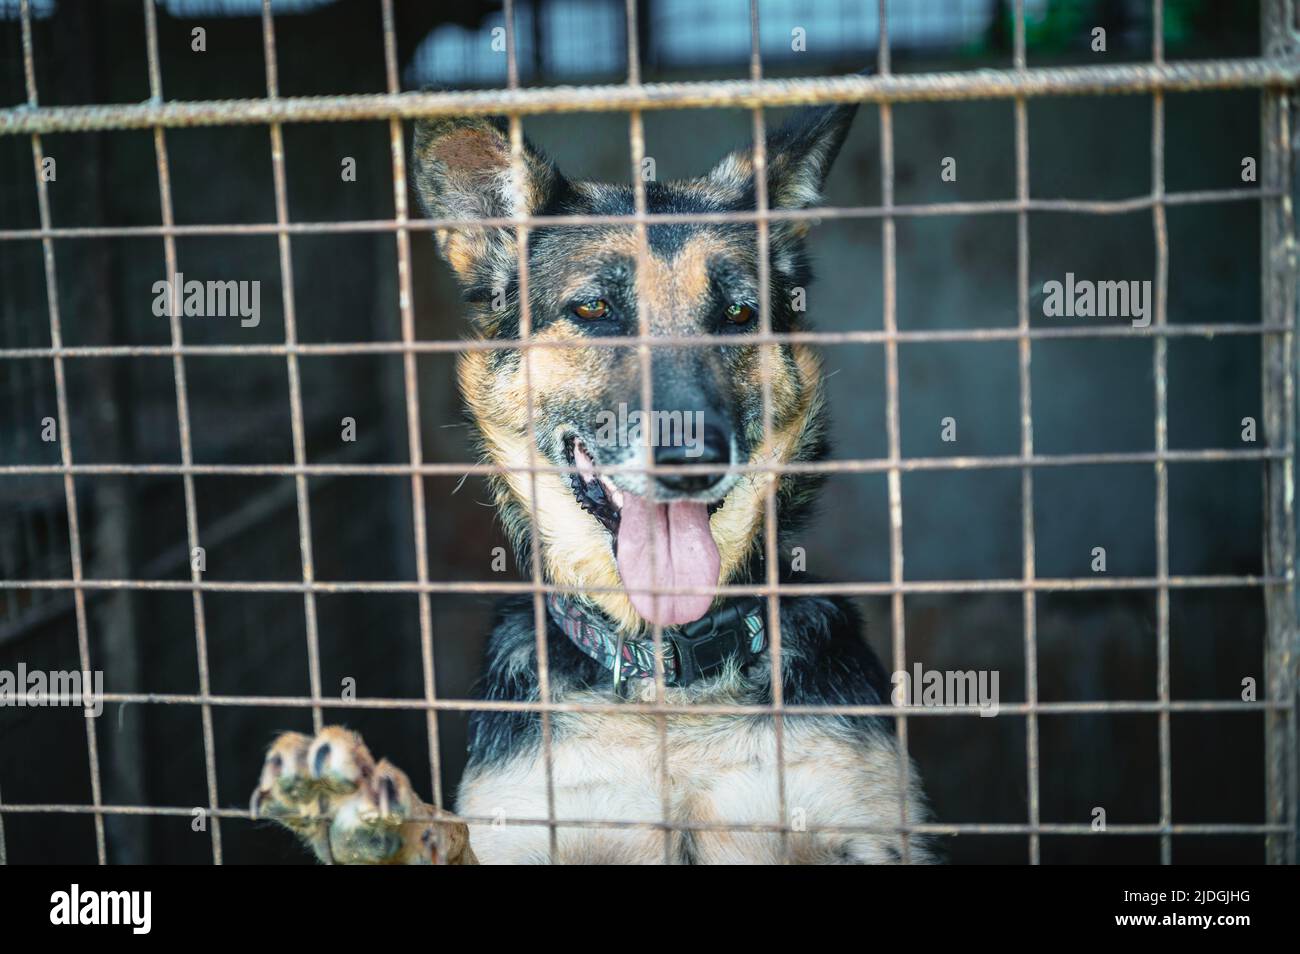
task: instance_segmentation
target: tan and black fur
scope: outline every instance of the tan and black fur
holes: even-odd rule
[[[536,227],[527,234],[527,317],[520,298],[519,239],[513,227],[439,229],[437,245],[462,285],[471,328],[481,338],[569,343],[566,347],[476,350],[461,355],[458,377],[487,462],[519,469],[495,480],[495,502],[520,559],[527,565],[534,521],[546,581],[583,592],[589,607],[630,639],[650,639],[646,618],[623,591],[617,554],[618,507],[584,496],[583,481],[570,473],[539,473],[530,487],[529,463],[575,468],[575,445],[602,471],[600,498],[617,494],[704,503],[721,568],[716,584],[765,580],[764,509],[772,474],[727,472],[726,465],[814,461],[826,455],[825,399],[819,359],[806,345],[752,345],[765,304],[775,333],[806,327],[793,293],[811,280],[803,246],[804,222],[774,221],[770,230],[769,300],[760,303],[758,231],[753,223],[650,224],[642,244],[632,224]],[[892,862],[902,855],[897,825],[905,787],[909,823],[925,820],[924,800],[910,764],[901,766],[888,720],[792,715],[784,718],[784,820],[780,815],[775,728],[770,717],[692,714],[691,703],[770,704],[773,695],[769,657],[666,692],[684,711],[666,718],[667,764],[660,764],[659,727],[653,715],[556,712],[551,722],[554,811],[560,821],[675,822],[683,831],[561,825],[553,859],[546,825],[492,824],[493,819],[547,819],[547,783],[538,713],[479,711],[471,723],[470,760],[455,803],[468,829],[449,818],[417,822],[428,815],[396,768],[373,761],[358,738],[337,728],[314,740],[292,734],[276,742],[254,799],[254,810],[298,826],[320,857],[363,861],[604,862]],[[553,215],[633,215],[632,188],[572,181],[525,142],[515,176],[506,126],[491,120],[453,119],[418,123],[413,153],[414,187],[427,213],[435,219],[470,220]],[[861,637],[858,615],[847,599],[782,597],[783,699],[789,705],[879,703],[889,696],[884,671]],[[856,106],[808,109],[768,138],[766,190],[771,208],[795,210],[812,206],[852,121]],[[621,405],[641,408],[646,365],[655,408],[701,414],[717,473],[670,479],[633,470],[682,463],[634,441],[603,439],[594,426],[601,412]],[[490,646],[481,695],[489,700],[540,699],[532,599],[504,600]],[[647,212],[723,212],[756,208],[754,163],[743,149],[697,180],[645,186]],[[557,703],[654,701],[653,682],[638,680],[625,695],[612,692],[610,675],[551,623],[548,633],[550,693]],[[786,474],[776,484],[778,542],[802,523],[820,487],[814,475]],[[719,336],[717,345],[656,345],[647,363],[634,345],[584,344],[588,339],[633,338],[644,327],[653,337]],[[784,821],[792,832],[708,831],[708,825],[775,825]],[[770,373],[771,434],[764,430],[763,361]],[[602,317],[588,321],[574,303],[600,301]],[[929,860],[923,838],[909,844],[910,860]],[[739,306],[746,322],[726,317]]]

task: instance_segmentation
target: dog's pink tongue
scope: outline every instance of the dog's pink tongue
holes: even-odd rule
[[[644,498],[627,493],[620,515],[617,554],[618,568],[634,608],[647,621],[667,626],[684,624],[699,618],[707,612],[713,598],[710,594],[674,594],[650,595],[653,588],[712,587],[717,585],[720,568],[720,554],[710,531],[707,504],[681,501],[654,505]]]

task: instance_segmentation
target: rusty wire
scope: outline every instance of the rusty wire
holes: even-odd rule
[[[1095,831],[1091,825],[1074,823],[1043,823],[1036,826],[1014,823],[919,823],[909,826],[867,825],[828,825],[816,829],[828,833],[860,834],[865,833],[893,834],[898,833],[948,835],[976,834],[991,835],[1054,834],[1074,835],[1103,834],[1122,836],[1168,834],[1191,835],[1253,835],[1285,833],[1285,826],[1266,823],[1190,823],[1166,825],[1137,823],[1108,825],[1104,832]],[[779,833],[784,829],[779,824],[713,822],[706,824],[683,822],[666,823],[610,819],[550,819],[468,815],[459,817],[472,824],[574,828],[610,830],[656,830],[668,832],[740,832]],[[133,816],[192,817],[193,809],[164,806],[112,805],[96,810],[90,806],[52,803],[43,805],[23,805],[5,806],[13,814],[36,812],[66,814],[88,814],[95,811],[105,815]],[[217,817],[256,821],[248,809],[218,809]],[[303,816],[303,821],[312,820],[314,816]]]
[[[616,703],[446,699],[435,700],[380,698],[362,698],[347,700],[335,697],[219,695],[105,692],[98,696],[103,702],[241,707],[306,708],[317,706],[336,709],[473,711],[537,713],[556,713],[716,715],[757,716],[776,714],[776,705],[716,703],[692,703],[688,705],[626,702]],[[1027,714],[1031,711],[1050,714],[1072,714],[1188,712],[1285,712],[1293,708],[1289,702],[1264,700],[1250,702],[1231,700],[1142,700],[1077,702],[999,703],[999,713]],[[832,706],[784,704],[779,711],[787,715],[827,715],[897,717],[898,707],[888,703],[871,704],[843,704]],[[979,715],[982,710],[977,705],[916,708],[909,717],[926,716],[958,717]]]
[[[1036,593],[1030,586],[1036,578],[1036,551],[1034,527],[1033,468],[1027,465],[1021,468],[1022,573],[1026,586],[1022,599],[1026,700],[1030,707],[1026,717],[1027,811],[1030,826],[1038,826],[1040,819],[1040,786],[1039,769],[1037,631]],[[1033,457],[1032,381],[1030,372],[1032,356],[1029,311],[1029,252],[1028,209],[1017,212],[1017,310],[1019,338],[1018,365],[1021,455],[1025,460]],[[1029,205],[1029,168],[1027,103],[1024,96],[1017,96],[1014,101],[1016,194],[1018,203]],[[1021,74],[1027,69],[1024,0],[1015,0],[1013,66]],[[1041,845],[1038,831],[1029,835],[1029,864],[1038,864],[1041,859]]]
[[[716,593],[731,596],[767,596],[774,592],[809,595],[869,595],[1018,592],[1027,588],[1036,592],[1067,592],[1153,589],[1162,586],[1176,589],[1274,586],[1286,582],[1286,576],[1244,575],[1208,575],[1198,576],[1071,578],[1037,578],[1028,584],[1023,579],[992,579],[884,582],[807,583],[757,584],[721,584],[717,586],[655,587],[654,592],[660,595]],[[579,589],[562,585],[484,581],[445,582],[381,581],[315,581],[311,582],[275,581],[208,581],[93,579],[76,579],[0,581],[0,589],[118,590],[123,589],[155,590],[284,593],[473,593],[484,594],[553,593],[574,595],[623,592],[622,588],[588,585]]]
[[[703,464],[684,464],[671,469],[673,474],[718,473],[828,474],[837,473],[879,473],[894,467],[905,472],[1156,463],[1160,461],[1178,463],[1287,460],[1292,451],[1282,448],[1253,449],[1209,449],[1034,455],[960,456],[941,458],[908,458],[893,462],[886,458],[868,458],[761,465],[739,464],[725,467]],[[94,475],[165,475],[190,474],[257,476],[327,475],[374,476],[410,475],[482,476],[529,473],[574,474],[576,467],[547,464],[508,466],[483,463],[354,464],[342,463],[299,464],[73,464],[0,465],[0,476],[71,474]],[[660,474],[670,470],[662,466],[612,465],[603,469],[609,473]]]
[[[644,273],[649,259],[646,190],[642,166],[645,156],[644,124],[641,109],[629,109],[628,129],[633,195],[638,273]],[[639,309],[637,319],[638,344],[637,355],[640,377],[640,396],[643,407],[653,407],[653,378],[651,372],[652,348],[648,314]],[[666,716],[657,713],[655,720],[658,762],[658,780],[662,821],[668,824],[671,814],[670,779],[668,765],[668,729]],[[628,65],[627,82],[633,88],[641,82],[638,7],[637,0],[626,0],[625,13]],[[661,706],[665,703],[665,682],[663,658],[663,625],[656,623],[649,628],[654,654],[654,692],[656,705]],[[657,549],[665,544],[652,534],[649,543],[652,588],[659,588]],[[672,863],[672,832],[664,829],[663,854],[665,863]],[[653,462],[652,443],[648,432],[642,435],[642,447],[647,462]],[[648,499],[652,507],[655,499],[654,481],[647,481]],[[756,182],[762,178],[757,171],[762,159],[755,154]],[[778,737],[778,767],[780,763],[780,742]]]
[[[1165,207],[1163,202],[1165,175],[1165,129],[1164,90],[1155,90],[1152,95],[1151,167],[1153,204],[1152,211],[1156,261],[1156,277],[1154,283],[1155,327],[1167,325],[1169,241]],[[1154,442],[1157,456],[1168,449],[1168,338],[1156,337],[1154,346],[1153,371],[1156,410]],[[1169,495],[1167,463],[1158,456],[1154,465],[1156,481],[1156,549],[1157,577],[1167,577],[1169,564]],[[1157,590],[1157,691],[1162,703],[1170,698],[1170,590],[1162,584]],[[1172,821],[1171,723],[1168,710],[1162,710],[1158,717],[1159,774],[1160,824],[1168,826]],[[1163,29],[1164,0],[1154,0],[1152,62],[1159,67],[1164,63]],[[1172,840],[1169,834],[1161,834],[1161,862],[1166,865],[1172,864]]]
[[[524,226],[532,228],[603,224],[627,224],[637,219],[623,215],[530,215],[513,218],[486,217],[478,219],[433,218],[400,222],[396,220],[360,220],[290,223],[244,223],[79,227],[51,227],[0,230],[0,241],[45,238],[120,238],[166,235],[191,236],[216,236],[361,233],[391,231],[480,230]],[[1156,201],[1150,194],[1111,200],[1042,199],[986,200],[891,206],[823,206],[800,210],[645,213],[645,224],[716,224],[770,221],[847,220],[889,217],[921,217],[1018,213],[1025,212],[1112,215],[1135,213],[1152,208]],[[1167,194],[1164,205],[1198,205],[1281,197],[1277,189],[1259,188],[1196,190]]]
[[[619,112],[637,109],[756,108],[854,102],[899,103],[1103,94],[1292,88],[1300,78],[1300,63],[1289,57],[1036,69],[1024,70],[981,70],[865,77],[857,76],[572,87],[522,88],[449,92],[416,92],[247,100],[18,108],[0,113],[0,135],[168,127],[369,120],[382,117],[409,119],[443,116],[526,115],[580,112]]]
[[[51,345],[58,349],[62,343],[62,328],[53,240],[41,239]],[[83,579],[83,556],[75,480],[71,473],[64,473],[63,482],[69,537],[70,564],[74,583]],[[71,467],[73,462],[66,378],[62,357],[53,360],[61,463],[65,467]],[[25,81],[29,107],[38,108],[38,93],[35,76],[29,0],[22,0],[22,42]],[[48,184],[42,173],[44,155],[40,133],[32,133],[31,143],[40,221],[43,228],[50,227],[51,219]],[[90,670],[89,641],[84,591],[73,589],[79,663],[84,671]],[[87,753],[94,807],[103,804],[97,735],[89,719],[86,724]],[[94,823],[97,858],[101,865],[107,861],[104,820],[102,815],[96,813]]]
[[[897,338],[892,336],[885,344],[886,421],[889,465],[887,482],[890,534],[890,582],[897,588],[904,580],[903,515],[901,491],[902,472],[898,465],[901,458],[901,420]],[[898,334],[896,277],[897,270],[896,223],[891,211],[882,220],[883,292],[883,323],[885,332],[893,336]],[[881,102],[879,114],[882,204],[889,210],[893,205],[895,154],[891,103]],[[899,813],[901,826],[908,826],[908,797],[911,765],[908,750],[908,724],[905,715],[899,714],[895,719],[898,756]],[[906,671],[905,597],[899,588],[891,592],[892,665],[895,672]],[[880,30],[877,57],[877,71],[886,80],[892,75],[886,0],[878,0]],[[911,863],[910,835],[904,831],[901,835],[901,858],[904,864]]]
[[[415,340],[415,327],[409,234],[405,226],[408,222],[404,137],[401,122],[393,116],[389,122],[395,217],[400,226],[396,234],[402,343],[408,345]],[[408,349],[403,353],[403,376],[409,459],[415,468],[424,463],[415,353]],[[410,477],[413,533],[417,582],[428,581],[427,529],[423,478],[418,471],[412,469]],[[432,611],[428,592],[419,594],[419,619],[422,673],[426,701],[436,701],[436,681],[432,634]],[[382,0],[386,81],[390,94],[400,90],[392,0]],[[436,709],[430,708],[427,715],[426,731],[429,750],[431,782],[435,807],[441,809],[443,802],[441,775],[441,759]]]
[[[306,463],[306,443],[302,393],[298,354],[290,349],[297,343],[297,325],[291,243],[288,233],[280,232],[277,237],[284,320],[293,461],[298,466]],[[314,581],[314,567],[309,494],[306,475],[300,472],[294,475],[302,579],[306,584]],[[285,225],[289,219],[282,125],[272,122],[269,127],[276,219],[278,225]],[[308,662],[308,676],[314,698],[321,694],[321,668],[317,612],[314,591],[305,589],[303,596]],[[278,65],[274,27],[269,0],[263,0],[261,13],[267,101],[279,99]],[[323,713],[318,705],[312,708],[313,727],[317,733],[323,728]],[[169,264],[168,275],[174,275],[177,270]],[[146,7],[153,8],[152,0],[144,0]]]
[[[1019,592],[1023,602],[1026,701],[999,705],[999,712],[1026,717],[1027,824],[908,823],[907,784],[902,784],[897,824],[816,827],[816,831],[897,833],[908,861],[911,835],[1005,834],[1028,835],[1030,863],[1040,861],[1040,835],[1092,833],[1091,825],[1045,823],[1040,819],[1038,717],[1043,714],[1152,713],[1158,718],[1160,805],[1158,823],[1108,826],[1109,835],[1159,835],[1162,862],[1170,863],[1174,835],[1265,834],[1271,861],[1296,860],[1297,769],[1294,652],[1294,222],[1290,212],[1289,97],[1300,78],[1294,43],[1282,37],[1293,10],[1290,0],[1266,3],[1264,56],[1254,59],[1169,63],[1162,43],[1163,0],[1153,0],[1152,62],[1098,67],[1028,68],[1023,0],[1015,2],[1013,69],[919,74],[892,73],[885,1],[881,0],[878,75],[774,80],[763,77],[757,1],[750,2],[751,54],[748,80],[642,84],[634,0],[626,0],[629,75],[622,85],[520,88],[512,0],[506,2],[507,88],[473,92],[401,93],[392,0],[382,0],[386,93],[354,96],[280,97],[271,2],[262,7],[267,96],[254,101],[164,102],[153,1],[144,0],[151,100],[135,104],[43,108],[37,97],[28,0],[21,5],[27,104],[0,112],[0,135],[31,135],[40,213],[39,228],[0,229],[0,241],[40,241],[43,245],[51,336],[49,348],[0,348],[0,360],[49,358],[55,367],[61,463],[0,466],[0,477],[61,475],[66,495],[72,578],[0,581],[0,590],[72,590],[81,666],[91,669],[84,594],[116,590],[187,590],[192,593],[200,680],[199,693],[103,693],[106,702],[199,706],[202,716],[214,862],[222,861],[219,819],[250,819],[249,811],[218,807],[211,712],[220,707],[309,708],[318,729],[325,709],[425,710],[436,808],[443,806],[437,713],[504,710],[541,715],[547,817],[465,820],[548,827],[553,857],[559,828],[651,829],[670,833],[700,830],[790,833],[785,810],[783,719],[790,715],[884,716],[896,723],[901,782],[908,771],[908,718],[975,715],[977,707],[907,708],[890,705],[789,706],[774,679],[772,705],[668,704],[664,695],[661,628],[655,627],[655,702],[563,703],[550,698],[544,594],[577,591],[546,583],[537,543],[536,476],[573,471],[530,460],[525,468],[423,461],[415,358],[420,354],[504,348],[523,351],[526,378],[534,347],[636,347],[645,367],[653,346],[713,347],[717,336],[651,337],[643,321],[637,336],[544,342],[530,339],[526,246],[530,229],[609,222],[634,225],[643,240],[649,224],[753,222],[758,233],[760,286],[770,281],[767,236],[772,221],[880,219],[884,270],[883,327],[878,331],[773,333],[766,293],[760,299],[764,435],[771,434],[771,382],[766,355],[780,344],[880,344],[886,353],[887,457],[725,468],[733,473],[885,473],[891,518],[889,581],[783,585],[777,578],[774,480],[765,498],[767,577],[762,583],[713,587],[652,587],[655,594],[702,592],[766,597],[773,668],[779,672],[781,594],[889,595],[894,669],[906,668],[905,597],[911,594]],[[196,235],[274,235],[278,237],[286,329],[284,344],[185,346],[173,316],[171,345],[67,347],[61,341],[53,242],[114,237],[162,237],[169,271],[174,272],[176,237]],[[523,115],[627,110],[636,208],[635,216],[520,216],[472,220],[411,220],[407,208],[403,119],[459,115],[508,115],[513,174],[521,174]],[[179,474],[185,482],[188,545],[199,546],[193,478],[203,474],[275,475],[295,478],[302,581],[207,581],[195,570],[189,580],[86,579],[82,568],[75,477],[112,474]],[[1029,213],[1132,214],[1150,210],[1156,251],[1155,318],[1150,327],[1029,327]],[[1035,340],[1143,336],[1154,341],[1155,444],[1152,452],[1047,455],[1034,452],[1031,359]],[[997,328],[902,332],[897,323],[895,224],[898,217],[1015,214],[1018,290],[1015,323]],[[1020,448],[1016,455],[939,458],[902,457],[897,348],[904,343],[1017,341]],[[1032,483],[1038,467],[1149,464],[1156,475],[1156,573],[1148,578],[1046,578],[1036,575]],[[1154,701],[1044,702],[1038,698],[1036,596],[1039,592],[1156,591],[1158,673]],[[997,468],[1021,471],[1022,576],[1011,579],[907,581],[903,561],[901,475],[908,472]],[[1119,200],[1036,199],[1029,195],[1028,99],[1048,96],[1121,93],[1152,94],[1151,192]],[[1016,196],[1010,200],[895,205],[892,103],[1011,99],[1015,109]],[[1257,200],[1271,210],[1265,238],[1289,250],[1280,261],[1265,259],[1266,314],[1259,323],[1169,325],[1167,207]],[[880,106],[882,202],[877,206],[771,210],[766,197],[764,108],[852,101]],[[415,339],[409,233],[437,229],[508,228],[517,234],[522,330],[518,340],[424,341]],[[686,713],[766,716],[776,728],[778,818],[771,823],[694,825],[668,818],[666,717]],[[757,196],[753,212],[648,214],[638,163],[644,152],[642,110],[737,107],[752,110]],[[69,439],[64,361],[86,358],[172,357],[183,460],[178,464],[76,464]],[[312,344],[298,342],[292,284],[292,235],[392,231],[397,245],[401,341]],[[527,472],[533,493],[531,581],[518,583],[430,581],[422,479],[427,475],[499,474]],[[1258,450],[1175,450],[1168,447],[1167,355],[1170,337],[1258,334],[1266,354],[1269,447]],[[407,464],[310,464],[306,462],[299,356],[401,353],[410,457]],[[659,731],[662,821],[556,818],[550,719],[557,713],[653,715]],[[1258,575],[1183,576],[1169,574],[1168,464],[1260,460],[1271,475],[1265,571]],[[436,696],[430,599],[432,593],[532,594],[542,692],[536,702],[446,699]],[[1268,698],[1260,701],[1172,700],[1169,677],[1169,593],[1178,588],[1262,587],[1269,611]],[[284,356],[289,371],[293,464],[195,464],[192,460],[184,359],[199,356]],[[42,133],[148,128],[154,132],[163,220],[157,227],[54,227],[40,170]],[[330,699],[322,695],[314,595],[341,592],[418,593],[424,693],[420,699]],[[1265,824],[1174,824],[1169,719],[1174,712],[1262,712],[1269,721],[1268,820]],[[417,578],[413,581],[321,581],[313,572],[307,476],[409,476]],[[389,120],[395,206],[392,220],[290,222],[281,124],[376,119]],[[206,592],[302,593],[307,626],[310,696],[214,695],[208,681],[203,596]],[[267,124],[275,179],[275,223],[174,224],[164,132],[170,127]],[[1259,188],[1170,193],[1165,190],[1164,95],[1172,92],[1252,88],[1266,93],[1267,173]],[[105,863],[104,816],[191,815],[190,807],[103,805],[95,733],[86,723],[93,805],[0,803],[0,863],[5,860],[2,819],[18,813],[92,814],[99,860]],[[687,465],[672,472],[718,472],[717,465]],[[608,468],[654,474],[662,467]]]
[[[168,319],[171,342],[175,352],[172,358],[175,400],[182,465],[193,465],[193,455],[189,400],[180,317],[180,289],[172,287],[168,304]],[[191,582],[201,581],[201,572],[195,557],[200,548],[197,503],[193,474],[182,474],[187,543]],[[210,693],[210,667],[203,591],[196,589],[191,593],[200,693]],[[174,225],[169,159],[163,127],[153,129],[161,213],[164,226]],[[151,96],[160,101],[163,94],[155,7],[151,0],[143,0],[146,32],[147,63]],[[205,775],[209,813],[217,807],[218,793],[215,753],[215,740],[211,708],[205,704],[201,709]],[[166,276],[174,276],[178,271],[175,235],[163,235]],[[214,864],[220,864],[223,856],[220,821],[214,817],[210,832]],[[313,685],[313,695],[319,694],[319,683]],[[314,600],[314,594],[304,594],[304,600]]]

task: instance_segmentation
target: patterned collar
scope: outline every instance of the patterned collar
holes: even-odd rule
[[[718,674],[733,657],[743,666],[762,653],[766,646],[763,599],[746,597],[726,601],[720,608],[682,627],[672,627],[663,629],[663,662],[664,678],[667,685],[682,686]],[[626,640],[603,614],[574,597],[553,593],[547,595],[547,607],[553,620],[579,649],[613,673],[615,692],[621,692],[622,683],[630,679],[653,679],[655,671],[654,642],[649,638]]]

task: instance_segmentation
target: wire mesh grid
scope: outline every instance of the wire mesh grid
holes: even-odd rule
[[[625,2],[627,83],[600,87],[520,88],[514,2],[505,0],[507,89],[486,92],[402,93],[392,0],[382,0],[386,94],[286,99],[280,95],[271,0],[261,5],[267,95],[262,100],[168,103],[163,97],[155,3],[144,0],[150,100],[136,105],[41,107],[36,83],[30,1],[21,0],[26,107],[0,112],[0,134],[30,134],[37,187],[39,229],[0,229],[0,241],[41,241],[51,346],[1,349],[0,360],[49,359],[53,364],[61,456],[59,464],[0,466],[0,476],[61,475],[71,558],[71,578],[0,581],[5,592],[71,593],[81,668],[92,670],[85,595],[96,590],[172,590],[192,594],[198,693],[103,693],[103,701],[198,706],[201,716],[212,859],[222,862],[221,819],[250,819],[249,811],[219,806],[212,717],[216,707],[308,708],[318,730],[328,709],[418,710],[426,714],[434,806],[444,808],[437,720],[442,712],[513,711],[539,714],[547,809],[545,818],[469,818],[465,821],[547,827],[553,856],[561,827],[662,830],[666,861],[675,830],[762,831],[788,837],[783,727],[787,715],[885,716],[896,723],[900,779],[908,774],[908,722],[917,717],[973,715],[975,707],[901,708],[891,705],[787,705],[774,679],[771,705],[697,704],[692,713],[770,716],[775,730],[778,817],[768,824],[694,824],[670,821],[667,788],[667,718],[682,710],[665,702],[662,626],[654,626],[655,701],[596,704],[552,700],[547,666],[546,594],[574,591],[546,582],[541,563],[536,514],[536,476],[574,471],[540,463],[529,445],[531,579],[523,583],[430,580],[423,477],[507,472],[496,465],[424,461],[416,364],[419,354],[501,348],[520,351],[531,420],[531,352],[543,347],[635,346],[642,369],[642,401],[651,408],[649,362],[654,346],[710,347],[717,336],[652,336],[643,314],[636,336],[562,341],[531,340],[528,237],[535,228],[608,222],[633,225],[644,257],[649,226],[668,222],[753,222],[759,239],[759,306],[764,436],[772,434],[772,352],[781,344],[877,344],[884,347],[888,453],[884,458],[728,467],[732,473],[879,473],[888,479],[889,582],[802,584],[777,579],[776,481],[767,482],[764,519],[765,581],[708,588],[653,588],[659,595],[703,592],[764,597],[774,670],[781,670],[781,594],[889,595],[893,670],[906,669],[905,597],[921,593],[1020,593],[1027,698],[999,710],[1024,719],[1028,823],[913,823],[903,783],[896,825],[815,827],[815,831],[897,833],[907,862],[911,835],[1008,834],[1028,836],[1030,863],[1040,862],[1041,835],[1086,834],[1093,826],[1041,821],[1039,716],[1068,713],[1153,713],[1158,719],[1159,820],[1151,824],[1108,825],[1110,835],[1157,835],[1167,865],[1175,835],[1262,835],[1270,862],[1296,862],[1297,788],[1294,459],[1295,409],[1295,235],[1292,206],[1291,93],[1300,77],[1295,6],[1291,0],[1266,0],[1261,57],[1249,60],[1169,63],[1163,45],[1164,0],[1153,0],[1151,62],[1110,67],[1028,68],[1024,1],[1015,0],[1012,70],[898,75],[892,72],[885,0],[880,0],[876,76],[768,81],[763,74],[758,0],[749,0],[751,51],[748,81],[643,84],[636,0]],[[286,325],[283,344],[186,345],[176,307],[169,309],[169,345],[64,346],[57,283],[55,241],[130,236],[163,238],[167,273],[176,274],[176,238],[199,235],[276,235]],[[636,214],[462,220],[409,218],[403,119],[465,114],[509,116],[512,175],[523,176],[522,117],[542,112],[626,110]],[[77,477],[176,475],[183,481],[187,545],[201,545],[194,480],[200,474],[293,477],[301,564],[301,581],[212,581],[193,568],[189,580],[86,578],[78,514]],[[1155,316],[1148,328],[1030,328],[1029,215],[1043,210],[1109,216],[1150,209],[1156,257]],[[1035,452],[1031,359],[1035,340],[1123,336],[1151,338],[1156,415],[1153,452],[1046,454]],[[992,214],[1016,216],[1017,324],[1008,328],[906,331],[898,327],[896,223],[902,217]],[[910,458],[902,456],[898,356],[900,343],[1016,341],[1018,360],[1019,454]],[[1156,478],[1156,574],[1150,577],[1048,578],[1037,575],[1033,478],[1040,468],[1149,464]],[[1038,699],[1037,600],[1040,592],[1152,591],[1156,594],[1157,700],[1049,702]],[[908,581],[904,572],[902,476],[911,472],[986,469],[1020,471],[1022,575],[1011,579]],[[1045,95],[1143,93],[1152,97],[1151,192],[1119,201],[1044,200],[1030,196],[1027,101]],[[770,313],[769,229],[774,221],[878,218],[883,248],[883,330],[774,333]],[[1014,101],[1015,200],[904,205],[895,203],[893,103],[979,98]],[[879,104],[881,204],[786,211],[768,207],[764,107],[859,100]],[[416,339],[409,236],[414,230],[514,229],[522,313],[518,340],[431,341]],[[757,207],[752,212],[651,214],[645,208],[643,110],[737,106],[751,110]],[[1264,315],[1255,324],[1168,324],[1168,207],[1242,201],[1262,203]],[[292,273],[291,237],[340,232],[391,232],[396,240],[400,341],[311,344],[298,341]],[[551,716],[568,712],[645,714],[657,722],[663,820],[655,822],[556,817]],[[79,358],[171,358],[180,448],[179,464],[77,463],[70,438],[66,363]],[[308,355],[401,354],[409,463],[308,463],[299,359]],[[537,702],[475,701],[437,696],[430,597],[439,593],[532,594],[540,691]],[[1256,575],[1173,575],[1169,563],[1169,464],[1258,460],[1266,472],[1264,573]],[[1265,448],[1176,450],[1168,445],[1168,339],[1212,335],[1258,335],[1263,352]],[[159,226],[53,227],[43,167],[42,133],[125,128],[152,129],[162,215]],[[1266,610],[1266,698],[1258,701],[1173,700],[1170,688],[1170,591],[1223,587],[1262,588]],[[388,119],[395,213],[391,220],[295,223],[289,220],[282,123]],[[186,359],[283,356],[288,374],[293,456],[292,465],[194,462]],[[316,595],[351,592],[414,594],[418,598],[423,698],[327,698],[322,691]],[[315,578],[308,477],[382,475],[410,478],[415,581],[326,581]],[[1261,711],[1265,719],[1266,820],[1263,824],[1173,822],[1170,729],[1171,713]],[[178,225],[174,221],[165,131],[170,127],[261,123],[269,127],[275,201],[274,224]],[[204,597],[214,593],[302,593],[310,689],[307,697],[215,694],[211,687]],[[1165,191],[1164,98],[1169,91],[1258,88],[1263,94],[1264,179],[1258,188],[1188,192]],[[190,816],[192,808],[104,803],[96,731],[87,719],[86,740],[92,804],[0,804],[0,861],[5,860],[4,818],[25,812],[93,815],[98,861],[106,863],[105,816]],[[684,465],[673,472],[715,472],[717,465]]]

